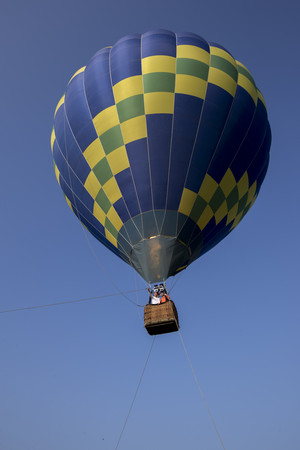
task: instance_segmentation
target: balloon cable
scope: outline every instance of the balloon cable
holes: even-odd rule
[[[205,399],[204,394],[201,388],[194,369],[189,356],[181,334],[180,329],[178,329],[179,334],[180,338],[186,357],[191,368],[194,379],[198,389],[200,393],[206,409],[207,411],[213,426],[216,432],[222,447],[225,450],[225,447],[221,438],[220,434],[218,430],[215,422],[212,416],[212,414]]]
[[[118,447],[125,429],[131,412],[139,389],[145,372],[146,368],[148,364],[153,347],[156,337],[155,335],[154,337],[145,363],[136,389],[126,418],[117,443],[115,450],[117,450]]]
[[[134,279],[135,285],[136,301],[137,306],[139,303],[138,293],[137,284],[137,280],[136,273],[134,270]],[[139,307],[137,307],[137,311],[139,318],[141,322],[144,322],[143,317],[142,319],[141,313]]]
[[[68,304],[75,303],[85,302],[93,300],[103,299],[109,297],[124,295],[137,292],[137,290],[129,290],[131,291],[113,293],[104,295],[86,298],[64,301],[52,303],[39,305],[27,306],[15,308],[13,308],[5,310],[0,310],[0,314],[10,313],[12,312],[37,309],[50,307]],[[139,289],[139,291],[143,291],[146,289]]]

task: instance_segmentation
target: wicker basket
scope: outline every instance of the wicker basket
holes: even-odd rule
[[[144,310],[144,325],[147,331],[150,335],[154,335],[168,333],[178,331],[179,327],[178,314],[174,303],[170,300],[165,303],[156,305],[146,304]]]

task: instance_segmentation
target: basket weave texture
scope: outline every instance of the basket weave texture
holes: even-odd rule
[[[167,302],[162,304],[154,305],[146,304],[144,310],[144,323],[145,327],[150,335],[160,334],[178,331],[179,327],[178,314],[174,302],[171,300]]]

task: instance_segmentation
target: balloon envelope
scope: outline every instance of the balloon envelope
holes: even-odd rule
[[[94,55],[86,66],[77,71],[71,79],[65,94],[56,107],[51,143],[56,176],[71,209],[90,232],[102,243],[134,268],[148,283],[162,281],[179,272],[214,246],[234,229],[248,211],[256,199],[268,167],[271,134],[264,100],[249,71],[220,45],[207,42],[199,36],[191,33],[173,33],[164,29],[139,35],[128,35],[111,47],[104,48]]]

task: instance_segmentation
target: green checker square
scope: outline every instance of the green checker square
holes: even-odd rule
[[[99,205],[104,212],[106,215],[111,207],[111,204],[103,189],[101,188],[98,193],[95,200]]]
[[[120,123],[121,123],[132,118],[144,115],[145,111],[144,110],[144,105],[143,94],[139,94],[141,95],[136,95],[123,100],[117,104],[117,109],[119,117]]]
[[[97,178],[102,186],[113,176],[112,172],[106,158],[102,158],[99,163],[95,166],[93,170]]]
[[[207,205],[207,203],[202,197],[198,196],[197,196],[196,200],[190,214],[190,218],[196,223],[205,209]]]
[[[226,200],[227,201],[228,211],[230,211],[233,207],[239,201],[238,190],[237,186],[236,185],[228,196]]]
[[[255,82],[250,73],[245,68],[241,66],[237,63],[238,68],[238,72],[245,76],[247,78],[248,78],[251,83],[256,87]]]
[[[237,81],[238,76],[238,72],[235,66],[234,66],[227,60],[219,56],[215,55],[211,55],[211,67],[213,67],[223,71],[229,75],[234,81]]]
[[[105,223],[105,228],[112,234],[115,239],[119,238],[118,237],[118,232],[109,219],[106,216]]]
[[[114,150],[124,145],[120,125],[116,125],[116,126],[108,130],[100,136],[100,140],[104,150],[105,154],[109,154],[110,153]]]
[[[208,76],[209,66],[206,64],[200,61],[195,60],[188,58],[178,58],[177,60],[176,71],[177,74],[182,74],[194,76],[200,78],[204,80],[207,80]]]
[[[238,214],[245,209],[247,201],[248,195],[248,193],[246,193],[240,200],[239,202],[237,214]]]
[[[221,188],[218,186],[216,190],[209,203],[209,205],[214,213],[217,211],[224,201],[225,200],[225,196]]]
[[[175,74],[169,73],[157,72],[155,73],[151,73],[143,75],[144,93],[159,92],[175,92]]]

